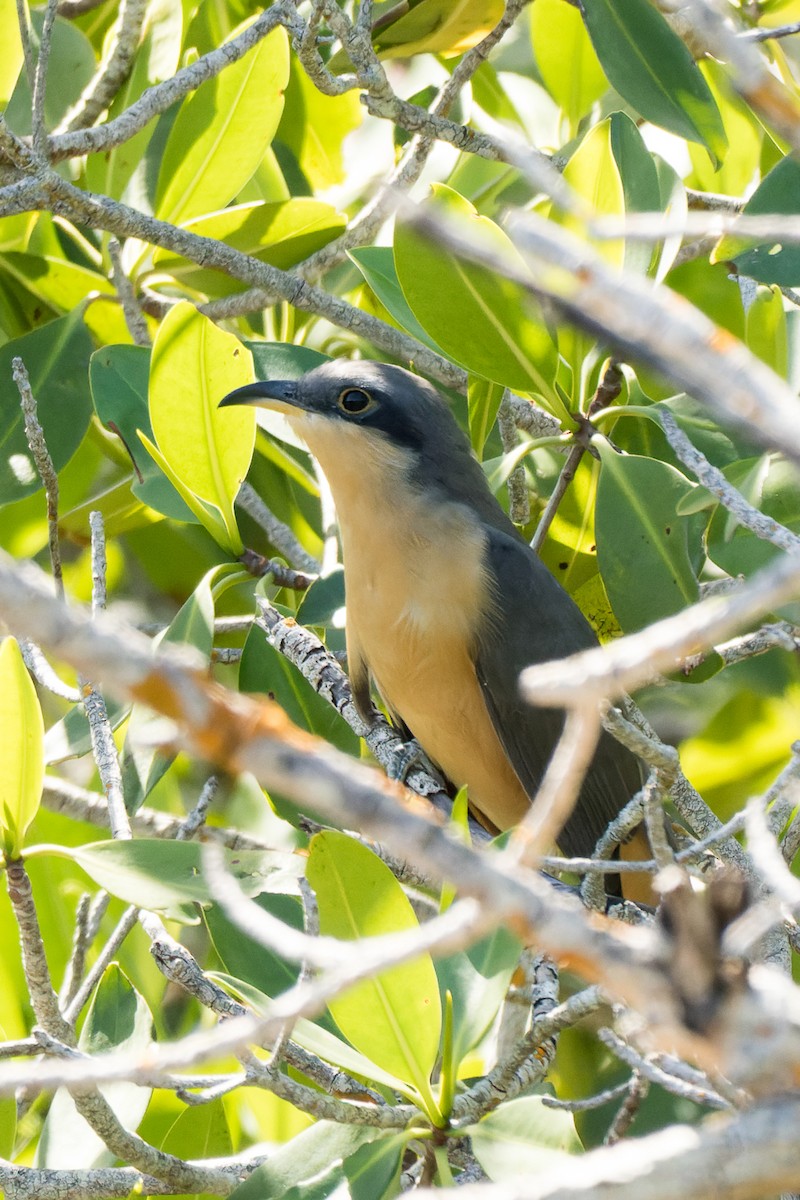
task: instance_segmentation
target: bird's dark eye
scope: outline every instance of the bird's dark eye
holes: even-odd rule
[[[341,392],[337,399],[337,405],[342,412],[348,415],[360,415],[375,405],[375,401],[366,391],[356,388],[347,388]]]

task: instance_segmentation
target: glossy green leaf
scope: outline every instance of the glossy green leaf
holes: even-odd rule
[[[273,138],[283,109],[283,92],[288,80],[288,39],[284,29],[278,26],[241,59],[201,86],[184,101],[172,128],[162,158],[156,202],[156,214],[164,220],[177,225],[199,215],[221,209],[234,197],[254,172]]]
[[[783,286],[797,286],[800,282],[800,243],[776,240],[754,245],[754,239],[738,237],[734,231],[722,238],[712,254],[712,262],[733,261],[738,272],[762,283]],[[786,156],[765,177],[744,207],[744,214],[751,216],[770,214],[796,216],[798,211],[798,196],[800,192],[800,163],[790,156]]]
[[[239,668],[239,688],[245,692],[267,694],[277,702],[295,724],[330,741],[340,749],[357,757],[359,750],[359,740],[332,705],[317,693],[296,667],[292,664],[269,643],[262,629],[254,626],[248,633]]]
[[[153,1019],[146,1002],[116,963],[112,963],[105,971],[95,992],[80,1035],[79,1048],[86,1055],[104,1054],[112,1049],[138,1056],[146,1052],[151,1043]],[[78,1112],[72,1098],[65,1089],[59,1089],[53,1099],[43,1127],[37,1153],[37,1167],[64,1170],[112,1165],[116,1158]],[[102,1086],[100,1091],[122,1125],[135,1132],[150,1102],[151,1088],[122,1081]]]
[[[568,121],[571,131],[576,131],[579,120],[588,113],[592,106],[608,89],[608,82],[593,47],[579,9],[563,0],[537,0],[531,11],[531,37],[538,70],[546,89],[560,107]]]
[[[42,714],[35,687],[24,663],[17,641],[10,636],[0,641],[0,761],[4,765],[0,774],[0,835],[4,852],[14,859],[22,852],[26,832],[39,808],[44,772],[43,744],[44,730]]]
[[[290,201],[267,204],[256,202],[234,206],[185,223],[185,228],[191,233],[221,241],[228,246],[281,269],[292,267],[339,235],[345,227],[345,218],[330,205],[309,198],[301,197]],[[241,284],[224,273],[205,268],[168,251],[158,250],[154,255],[154,265],[193,289],[216,295],[225,295],[241,289]]]
[[[27,368],[33,393],[37,400],[38,416],[56,471],[60,471],[76,450],[86,431],[91,415],[91,405],[87,380],[87,372],[92,346],[78,310],[0,347],[0,378],[6,381],[0,391],[0,505],[20,499],[40,489],[42,485],[25,437],[19,394],[12,382],[12,358],[20,357]]]
[[[501,385],[479,378],[469,377],[467,394],[469,435],[474,452],[482,460],[485,442],[495,423],[505,390]]]
[[[433,1119],[438,1117],[430,1086],[430,1076],[438,1054],[441,1029],[441,1013],[436,976],[431,957],[426,954],[357,985],[330,1003],[329,1008],[339,1028],[356,1049],[408,1084],[409,1091],[417,1094]],[[312,840],[306,875],[317,896],[321,934],[353,940],[417,927],[417,920],[404,892],[388,868],[369,849],[343,834],[325,831]]]
[[[343,1178],[342,1162],[364,1144],[385,1136],[386,1132],[367,1125],[343,1124],[322,1120],[270,1154],[267,1160],[257,1167],[247,1180],[229,1193],[229,1200],[285,1200],[291,1195],[293,1200],[302,1195],[294,1190],[299,1185],[322,1177],[332,1190],[322,1194],[328,1196]]]
[[[568,1155],[581,1153],[582,1146],[575,1129],[574,1117],[569,1113],[546,1107],[540,1096],[529,1096],[506,1102],[469,1129],[473,1153],[491,1180],[501,1181],[528,1175],[535,1177],[568,1162]]]
[[[688,518],[678,516],[676,506],[692,489],[692,484],[674,468],[658,461],[632,455],[619,455],[606,444],[598,443],[602,464],[598,489],[595,525],[600,571],[615,614],[625,632],[636,630],[662,617],[675,613],[697,600],[699,592],[690,543],[694,530]]]
[[[780,376],[786,378],[788,369],[788,341],[786,315],[782,294],[777,287],[758,287],[755,298],[746,311],[745,337],[748,347],[754,354],[765,362]]]
[[[252,409],[242,405],[220,410],[217,406],[226,393],[253,380],[251,355],[237,338],[221,330],[186,301],[173,307],[160,326],[152,351],[149,394],[150,417],[158,449],[185,487],[220,513],[232,551],[239,553],[242,547],[233,511],[233,501],[249,467],[255,436],[255,416]]]
[[[284,109],[275,139],[291,151],[303,176],[314,191],[322,191],[345,181],[345,168],[343,149],[345,138],[362,123],[364,112],[357,90],[350,90],[339,96],[326,95],[317,88],[294,56],[292,56]]]
[[[348,255],[356,265],[374,293],[397,323],[410,334],[435,351],[441,354],[441,349],[429,335],[414,315],[404,295],[397,276],[393,252],[390,247],[366,247],[348,251]]]
[[[202,873],[201,857],[202,849],[199,844],[155,839],[133,839],[126,841],[97,842],[71,848],[50,846],[38,847],[37,853],[55,854],[73,859],[98,885],[126,902],[154,910],[167,910],[186,904],[211,902],[211,897]],[[225,850],[227,868],[247,896],[253,896],[265,891],[296,891],[296,880],[303,870],[299,858],[285,852],[244,850],[234,852]]]
[[[647,120],[685,139],[704,144],[714,159],[723,160],[727,144],[721,116],[706,82],[685,45],[657,9],[647,0],[584,0],[583,11],[592,43],[608,79],[621,96]]]
[[[399,221],[394,236],[395,269],[405,298],[420,323],[449,356],[472,373],[516,390],[538,394],[551,408],[554,403],[553,383],[557,362],[557,351],[549,330],[532,309],[532,304],[524,290],[502,275],[466,261]],[[526,270],[514,247],[502,230],[486,218],[480,217],[470,203],[447,187],[438,184],[427,204],[430,211],[444,221],[452,219],[458,231],[522,271]]]
[[[96,351],[90,359],[89,378],[95,410],[101,422],[121,439],[135,469],[130,490],[144,503],[174,520],[193,521],[197,519],[147,452],[136,431],[141,430],[152,437],[148,400],[148,391],[151,351],[147,348],[129,345],[110,345]]]

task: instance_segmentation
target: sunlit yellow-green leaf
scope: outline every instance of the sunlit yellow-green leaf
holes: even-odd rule
[[[342,150],[345,137],[360,125],[365,111],[355,89],[338,96],[324,95],[293,58],[286,98],[286,103],[277,134],[277,140],[292,151],[304,176],[314,189],[324,189],[344,181],[345,173]]]
[[[156,205],[157,215],[162,219],[177,224],[196,216],[222,208],[236,195],[253,174],[272,140],[283,110],[283,92],[288,80],[288,40],[284,30],[279,26],[238,61],[204,84],[184,101],[166,144],[159,174]]]
[[[574,190],[588,202],[594,212],[599,215],[623,215],[625,210],[625,200],[622,182],[611,144],[611,120],[607,119],[589,132],[569,161],[564,171],[564,178]],[[622,267],[625,256],[625,242],[621,239],[613,241],[602,241],[596,244],[599,253],[614,266]],[[565,216],[560,223],[579,235],[584,227],[584,222]]]
[[[26,668],[18,644],[14,638],[8,636],[0,644],[0,759],[2,766],[0,773],[0,835],[5,854],[16,858],[22,850],[25,834],[39,807],[44,771],[43,743],[44,731],[42,714],[35,688]]]
[[[573,130],[577,128],[577,123],[609,87],[608,83],[593,47],[579,9],[565,0],[537,0],[531,10],[531,34],[534,53],[541,78],[550,94],[562,110]]]
[[[219,510],[233,549],[242,550],[232,504],[248,469],[254,445],[256,424],[254,411],[242,405],[219,411],[218,403],[227,392],[254,380],[251,354],[239,340],[221,330],[186,301],[175,306],[161,324],[153,347],[149,391],[150,418],[158,449],[182,484],[203,502]]]
[[[386,971],[354,987],[330,1003],[329,1008],[340,1029],[355,1048],[407,1084],[417,1095],[435,1121],[439,1118],[429,1081],[438,1052],[441,1029],[441,1009],[436,975],[430,955],[424,954],[412,961]],[[306,876],[317,895],[321,933],[348,940],[371,937],[414,928],[418,922],[408,900],[393,875],[375,854],[344,834],[331,831],[317,835],[312,841]]]
[[[23,60],[23,53],[19,30],[19,22],[15,0],[0,0],[0,44],[2,48],[0,55],[0,106],[4,106],[8,101],[13,91]]]

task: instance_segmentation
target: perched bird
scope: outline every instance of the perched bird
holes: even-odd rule
[[[399,367],[374,362],[337,360],[323,364],[296,381],[257,382],[233,391],[220,404],[249,404],[283,412],[318,461],[329,482],[337,510],[345,571],[348,669],[355,703],[363,717],[369,718],[371,678],[394,719],[414,735],[428,757],[456,787],[467,784],[470,806],[478,820],[494,833],[517,824],[529,808],[563,725],[562,711],[530,707],[520,699],[518,675],[529,664],[559,658],[596,644],[596,637],[580,610],[524,540],[491,492],[482,469],[445,401],[430,384]],[[642,784],[640,763],[631,753],[604,732],[575,807],[557,841],[566,856],[589,856],[609,823]]]

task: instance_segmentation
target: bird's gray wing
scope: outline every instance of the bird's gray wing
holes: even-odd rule
[[[522,702],[517,681],[522,670],[530,664],[560,658],[597,644],[595,636],[579,609],[525,542],[497,529],[487,528],[486,566],[492,580],[496,600],[494,615],[485,621],[479,635],[476,656],[476,670],[489,713],[509,759],[530,797],[534,796],[564,724],[562,710],[535,708]],[[614,817],[641,785],[642,775],[639,760],[607,734],[603,733],[575,808],[557,841],[567,856],[588,856]]]

